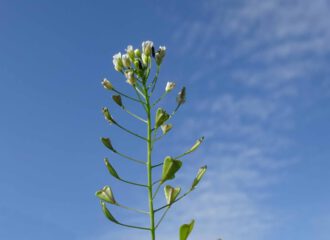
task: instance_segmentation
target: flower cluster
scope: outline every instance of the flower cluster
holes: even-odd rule
[[[125,55],[120,52],[113,56],[113,64],[115,70],[124,74],[126,78],[128,83],[133,86],[135,85],[138,78],[146,79],[149,73],[148,70],[150,67],[151,62],[151,58],[154,58],[157,65],[160,66],[166,53],[166,46],[160,46],[158,50],[155,50],[154,45],[152,41],[146,41],[142,43],[142,49],[134,49],[132,45],[127,45],[126,51]]]

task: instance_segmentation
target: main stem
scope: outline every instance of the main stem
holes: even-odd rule
[[[155,220],[154,216],[153,197],[153,192],[152,171],[152,128],[151,123],[152,125],[151,118],[151,112],[150,97],[148,93],[148,90],[146,86],[144,86],[145,95],[146,99],[146,103],[147,121],[147,161],[148,181],[148,194],[149,204],[150,224],[151,240],[155,240]]]

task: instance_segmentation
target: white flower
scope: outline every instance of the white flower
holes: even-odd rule
[[[134,55],[134,50],[132,45],[128,45],[126,49],[126,51],[128,55],[131,59],[132,61],[134,59],[135,53]]]
[[[161,64],[164,57],[166,53],[166,47],[164,46],[160,46],[156,53],[155,54],[155,58],[157,65],[160,65]]]
[[[104,88],[109,90],[113,90],[113,85],[109,82],[111,81],[108,81],[105,77],[102,82],[101,82]]]
[[[123,56],[122,54],[122,62],[124,67],[129,68],[131,66],[131,62],[129,57],[128,54],[124,54]]]
[[[121,70],[122,72],[123,64],[121,56],[121,53],[120,52],[116,54],[113,57],[113,63],[115,70],[120,72]]]
[[[151,41],[146,41],[142,43],[142,50],[145,55],[150,56],[151,54],[152,49],[153,45],[153,42]]]
[[[167,82],[165,89],[166,92],[169,92],[177,85],[173,82]]]

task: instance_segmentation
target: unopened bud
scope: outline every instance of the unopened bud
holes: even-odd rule
[[[113,63],[115,70],[121,72],[123,67],[122,56],[121,58],[121,54],[120,52],[116,54],[113,57]]]
[[[146,66],[147,66],[149,62],[150,57],[143,53],[142,54],[142,61],[145,67]]]
[[[177,85],[173,82],[167,82],[165,89],[166,92],[169,92]]]
[[[192,184],[191,189],[194,189],[198,184],[204,175],[207,169],[207,168],[206,164],[205,166],[201,167],[198,171],[197,175]]]
[[[126,51],[131,60],[133,60],[135,56],[133,46],[132,45],[128,45],[126,49]]]
[[[135,57],[140,58],[141,57],[141,53],[140,49],[135,49],[134,51]]]
[[[153,42],[151,41],[146,41],[142,43],[142,51],[146,56],[150,56],[152,52]]]
[[[105,147],[106,147],[111,150],[111,151],[116,152],[116,151],[113,147],[110,139],[108,138],[106,138],[102,137],[101,140]]]
[[[124,54],[123,56],[122,54],[122,58],[123,66],[127,68],[130,68],[131,64],[130,58],[129,58],[128,54]]]
[[[135,79],[134,72],[132,71],[127,71],[126,70],[125,75],[127,79],[126,82],[133,86],[134,86],[136,82],[136,77]]]
[[[164,56],[165,58],[166,52],[166,47],[164,46],[160,46],[156,53],[155,54],[155,58],[157,65],[159,65],[162,63]]]
[[[105,89],[109,90],[113,90],[113,85],[109,82],[111,81],[108,81],[105,77],[101,83]]]

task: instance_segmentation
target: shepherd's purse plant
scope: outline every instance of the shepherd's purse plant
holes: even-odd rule
[[[192,146],[191,148],[178,156],[166,156],[162,162],[154,162],[152,153],[155,149],[155,142],[160,141],[172,128],[172,124],[168,123],[186,101],[186,88],[182,87],[176,98],[177,105],[171,113],[169,113],[161,107],[156,108],[166,95],[174,89],[176,84],[173,82],[167,82],[162,95],[154,99],[154,91],[156,87],[161,66],[166,53],[166,49],[163,45],[156,50],[152,41],[144,41],[141,49],[134,49],[130,44],[127,48],[125,54],[118,53],[113,56],[113,61],[114,69],[120,73],[125,77],[127,83],[131,86],[135,93],[133,95],[129,95],[117,89],[109,80],[105,79],[101,82],[105,89],[111,91],[113,102],[126,112],[145,124],[146,128],[146,136],[140,135],[120,124],[111,114],[108,108],[104,107],[102,111],[105,118],[108,123],[119,128],[146,143],[147,150],[145,160],[141,160],[117,150],[108,137],[102,137],[101,141],[111,152],[146,168],[147,183],[140,183],[127,180],[121,177],[107,158],[104,159],[105,166],[112,177],[122,182],[146,189],[146,193],[148,197],[148,210],[146,211],[128,207],[116,201],[116,199],[110,186],[105,186],[100,190],[96,192],[96,196],[100,199],[101,207],[104,214],[111,222],[126,227],[141,230],[150,231],[150,240],[156,240],[156,231],[170,208],[175,203],[182,199],[194,190],[199,183],[206,171],[207,167],[203,166],[199,169],[190,187],[183,194],[180,187],[173,187],[167,183],[175,178],[175,176],[182,166],[184,157],[197,149],[203,141],[203,137],[199,138]],[[149,217],[149,223],[144,226],[136,226],[121,222],[110,212],[109,207],[111,205],[134,211],[140,214],[147,214]],[[135,114],[126,108],[122,99],[122,97],[141,105],[145,113],[144,117]],[[179,232],[180,240],[186,240],[194,226],[194,219],[190,223],[184,224],[180,227]],[[162,187],[164,189],[165,205],[156,207],[155,198]],[[155,179],[154,171],[161,171],[161,178]],[[155,65],[155,75],[150,79],[150,75],[153,65]],[[162,213],[157,216],[156,213]]]

